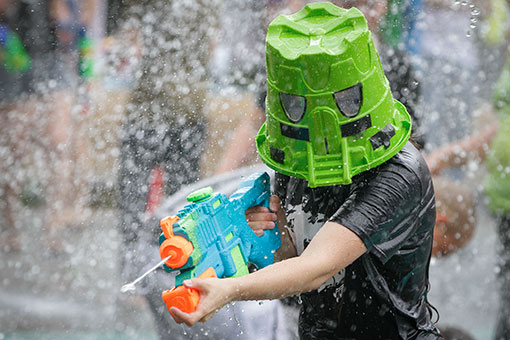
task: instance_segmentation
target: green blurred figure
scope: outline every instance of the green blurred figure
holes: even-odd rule
[[[490,150],[487,157],[487,166],[488,172],[485,182],[485,190],[486,194],[489,199],[489,208],[495,216],[498,230],[499,238],[502,247],[500,250],[500,271],[499,275],[501,283],[500,292],[500,307],[495,339],[497,340],[510,338],[510,194],[510,106],[510,52],[506,64],[496,86],[493,97],[494,105],[498,111],[499,117],[499,128],[497,133],[492,142]]]
[[[0,61],[9,72],[23,72],[29,70],[31,67],[31,59],[23,45],[18,35],[11,30],[4,24],[0,23]]]

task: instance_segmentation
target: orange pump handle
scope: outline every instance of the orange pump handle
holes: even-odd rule
[[[183,285],[179,285],[181,286],[176,287],[171,290],[167,290],[162,293],[162,298],[166,305],[168,310],[172,307],[176,307],[180,310],[186,313],[190,313],[195,311],[198,304],[200,300],[200,295],[198,290],[194,288],[189,288]],[[215,271],[212,267],[208,267],[199,277],[201,279],[217,277]]]
[[[173,224],[177,222],[180,218],[177,216],[169,216],[160,220],[160,225],[166,239],[170,239],[174,234],[173,233]]]

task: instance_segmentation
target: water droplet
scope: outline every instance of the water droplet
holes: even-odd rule
[[[471,37],[471,31],[468,30],[466,33],[467,38],[468,37]]]

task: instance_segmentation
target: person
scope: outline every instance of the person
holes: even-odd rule
[[[0,126],[0,147],[2,158],[0,164],[3,176],[0,176],[0,212],[3,219],[0,231],[0,246],[7,251],[19,250],[20,246],[18,231],[17,217],[15,213],[22,190],[22,182],[16,174],[23,161],[23,150],[17,145],[24,137],[21,126],[26,127],[27,122],[19,117],[28,109],[28,105],[23,105],[25,94],[28,90],[29,73],[32,66],[32,59],[28,54],[21,37],[12,26],[9,13],[13,5],[12,0],[0,0],[0,112],[3,122]]]
[[[199,290],[201,300],[195,312],[185,313],[174,307],[169,310],[176,322],[191,326],[209,319],[221,307],[233,300],[278,299],[287,296],[300,295],[302,302],[299,326],[300,337],[304,339],[410,339],[442,339],[432,320],[431,307],[427,300],[429,266],[435,217],[434,192],[428,167],[419,152],[409,140],[411,129],[410,118],[403,105],[393,100],[365,19],[359,10],[338,8],[332,3],[307,4],[301,11],[289,16],[279,16],[269,25],[266,42],[268,89],[266,112],[267,118],[256,139],[258,153],[264,163],[275,170],[275,196],[271,197],[270,208],[254,207],[246,211],[247,221],[257,235],[278,225],[284,243],[275,255],[279,262],[242,277],[221,279],[192,279],[183,282],[185,286]]]
[[[73,178],[73,166],[80,153],[75,147],[78,142],[73,134],[80,123],[73,114],[78,73],[77,58],[73,58],[78,44],[64,27],[64,21],[78,21],[79,7],[74,10],[76,17],[66,18],[69,3],[78,4],[74,1],[56,0],[41,2],[2,0],[0,4],[0,43],[1,47],[0,56],[0,109],[4,122],[1,127],[0,147],[6,150],[5,174],[2,178],[2,213],[8,231],[0,242],[12,249],[20,249],[17,230],[21,228],[22,218],[17,213],[22,210],[20,206],[21,199],[31,187],[44,187],[45,213],[43,234],[47,246],[53,251],[61,252],[62,247],[60,234],[63,226],[75,223],[83,206],[78,206],[78,197],[84,202],[83,195],[76,195],[77,177]],[[84,29],[87,25],[74,24]]]
[[[475,161],[479,164],[485,160],[487,168],[487,174],[483,180],[483,188],[488,201],[488,208],[495,218],[500,244],[499,257],[500,303],[494,339],[507,339],[510,335],[510,297],[508,293],[510,285],[509,272],[510,264],[509,247],[510,249],[509,224],[510,206],[507,199],[509,190],[508,170],[510,165],[508,154],[508,146],[510,142],[508,135],[510,124],[509,116],[510,110],[509,100],[510,96],[510,51],[507,42],[507,54],[506,63],[493,90],[493,108],[497,110],[498,115],[488,122],[482,130],[461,140],[444,145],[426,157],[432,174],[437,174],[447,168],[458,167],[470,161]],[[457,237],[455,242],[451,237],[444,241],[452,240],[449,247],[454,249],[462,245],[465,234],[461,224],[454,225],[450,224],[448,234],[458,233],[462,237]],[[459,215],[466,215],[465,208],[459,207],[455,213]]]
[[[506,64],[495,88],[494,95],[495,108],[499,111],[499,128],[492,141],[490,149],[487,155],[487,175],[484,182],[485,193],[489,200],[489,208],[495,218],[500,242],[499,261],[500,270],[499,277],[501,286],[500,289],[500,302],[499,313],[495,335],[495,340],[506,339],[510,337],[510,240],[510,204],[508,197],[510,190],[510,159],[508,149],[510,141],[508,132],[510,128],[510,46],[508,46],[507,53]]]

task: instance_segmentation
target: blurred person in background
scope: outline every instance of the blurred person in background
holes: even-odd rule
[[[1,214],[0,245],[7,250],[16,250],[20,248],[17,229],[19,225],[15,211],[17,210],[22,189],[22,179],[19,175],[20,168],[24,168],[23,154],[28,150],[22,149],[25,133],[32,131],[29,128],[31,121],[23,114],[29,110],[26,100],[28,90],[29,73],[32,66],[32,58],[28,55],[27,50],[19,34],[9,23],[13,4],[13,0],[0,0],[0,116],[2,120],[0,127],[0,164],[2,173],[0,187],[0,210]]]
[[[52,94],[47,105],[53,105],[53,111],[48,115],[49,155],[50,175],[48,189],[46,193],[47,211],[48,244],[53,251],[60,252],[64,250],[65,242],[59,235],[64,227],[75,226],[85,223],[89,215],[87,207],[88,199],[87,185],[84,170],[87,159],[84,130],[84,119],[90,109],[90,105],[88,101],[89,83],[93,75],[93,42],[91,31],[99,0],[52,0],[50,10],[56,38],[56,64],[55,69],[59,71],[56,90]]]
[[[488,206],[495,217],[498,229],[497,229],[501,247],[500,252],[499,266],[500,270],[499,274],[500,284],[500,303],[498,320],[495,339],[500,340],[510,338],[510,150],[510,53],[510,38],[508,41],[506,64],[500,77],[494,92],[494,106],[498,111],[499,129],[492,142],[487,161],[488,174],[485,180],[485,191],[489,201]]]
[[[96,0],[89,0],[84,2],[59,0],[37,2],[20,0],[2,0],[0,7],[0,17],[3,61],[0,65],[0,103],[3,118],[1,144],[6,175],[2,177],[2,213],[7,232],[3,242],[6,247],[14,249],[19,247],[16,231],[21,228],[23,216],[18,215],[21,210],[20,195],[33,196],[35,188],[42,187],[45,204],[44,237],[49,248],[59,253],[62,249],[60,233],[63,226],[76,223],[77,214],[80,210],[75,205],[77,197],[74,184],[73,165],[77,156],[74,147],[73,132],[80,120],[73,117],[73,106],[76,101],[76,90],[80,73],[80,44],[86,36],[86,24],[82,19],[79,8]],[[13,52],[18,64],[10,67]]]
[[[500,70],[498,79],[494,87],[490,87],[492,94],[492,109],[496,111],[495,116],[488,115],[480,132],[468,136],[463,139],[445,145],[432,152],[428,157],[428,161],[431,172],[437,174],[449,168],[457,168],[471,161],[478,163],[485,161],[487,173],[483,179],[483,189],[488,201],[488,207],[496,222],[500,249],[498,251],[499,257],[498,261],[499,267],[498,277],[500,282],[499,312],[494,339],[499,340],[510,338],[510,207],[510,203],[508,199],[510,191],[510,156],[509,152],[510,138],[510,28],[508,20],[510,12],[510,1],[503,2],[498,0],[489,2],[489,12],[485,20],[489,25],[484,32],[483,38],[487,44],[494,46],[503,45],[506,52],[506,61],[504,67]],[[450,237],[453,240],[454,231],[459,235],[451,243],[454,247],[463,242],[465,231],[463,223],[451,226]],[[456,210],[457,214],[466,214],[466,207],[458,206]],[[453,249],[445,249],[446,254]]]

